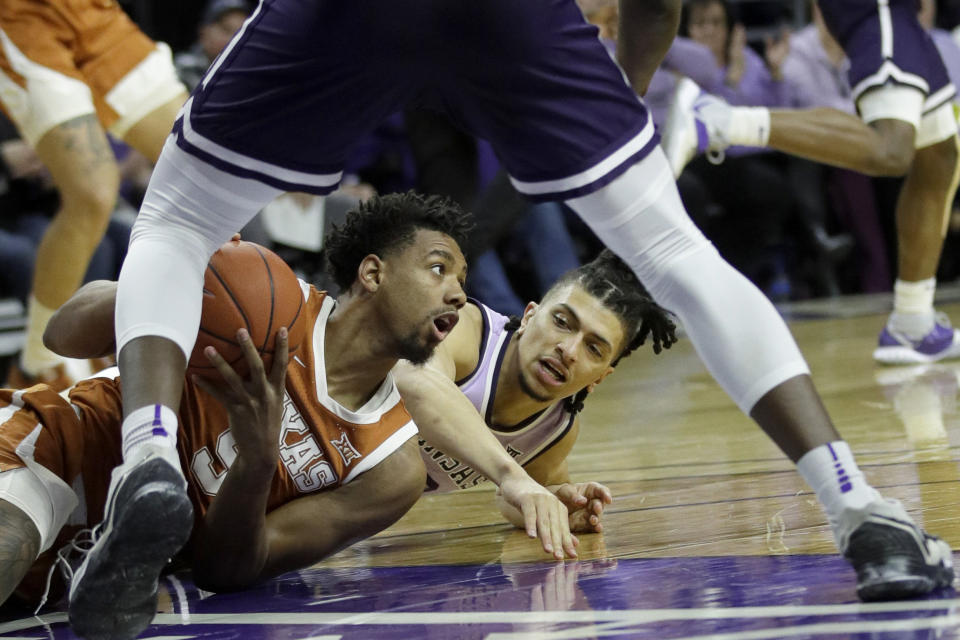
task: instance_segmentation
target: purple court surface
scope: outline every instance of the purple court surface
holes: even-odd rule
[[[161,612],[142,637],[167,640],[213,638],[332,640],[341,639],[456,639],[513,640],[595,638],[686,639],[710,640],[801,638],[911,639],[916,640],[960,638],[960,600],[951,589],[932,599],[863,604],[855,599],[853,574],[839,556],[797,555],[768,557],[721,557],[599,560],[556,564],[507,564],[331,569],[312,569],[291,573],[249,591],[214,595],[198,591],[186,578],[168,577],[162,583]],[[0,623],[0,638],[74,638],[61,612]]]

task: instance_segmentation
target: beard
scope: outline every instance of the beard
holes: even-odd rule
[[[518,374],[518,382],[521,389],[527,396],[539,402],[546,402],[552,399],[551,396],[539,393],[532,388],[525,377],[522,370]]]
[[[437,345],[425,341],[420,335],[416,330],[400,339],[398,345],[398,350],[400,358],[404,359],[415,365],[420,365],[425,363],[432,355]]]

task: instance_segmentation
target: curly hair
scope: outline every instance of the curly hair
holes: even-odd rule
[[[657,304],[633,272],[621,259],[608,249],[604,249],[594,260],[564,274],[542,298],[547,299],[551,294],[571,284],[576,284],[598,300],[619,318],[625,338],[621,351],[612,361],[613,366],[651,338],[653,351],[657,354],[677,342],[676,327],[671,313]],[[584,389],[566,399],[566,408],[573,413],[580,412],[588,392]],[[512,318],[506,327],[513,330],[519,326],[519,318]]]
[[[334,225],[324,240],[324,251],[327,262],[327,270],[341,290],[346,291],[355,281],[359,264],[367,255],[374,254],[382,257],[412,244],[416,231],[422,229],[438,231],[449,236],[462,246],[473,226],[470,215],[449,199],[438,196],[425,196],[411,191],[372,197],[347,213],[345,221],[342,225]]]

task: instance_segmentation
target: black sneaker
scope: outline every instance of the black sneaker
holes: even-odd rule
[[[186,492],[184,479],[178,470],[160,455],[149,455],[132,464],[114,469],[104,522],[96,529],[97,539],[71,580],[69,599],[69,621],[74,631],[84,639],[135,639],[151,622],[157,610],[158,578],[169,560],[188,540],[193,524],[193,509]]]
[[[936,589],[950,586],[954,578],[951,549],[943,540],[928,534],[917,526],[896,500],[886,500],[870,504],[863,512],[848,512],[846,543],[840,545],[845,557],[850,561],[857,573],[857,596],[864,601],[903,599],[926,594]]]

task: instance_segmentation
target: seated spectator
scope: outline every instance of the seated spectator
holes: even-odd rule
[[[695,160],[678,179],[681,195],[690,214],[730,262],[759,285],[772,300],[781,301],[791,298],[792,284],[789,275],[785,228],[793,213],[792,199],[783,196],[791,190],[779,156],[745,148],[728,149],[724,162],[716,165],[705,157]],[[723,0],[693,0],[684,6],[681,33],[664,60],[663,67],[694,79],[704,90],[721,96],[732,104],[780,106],[790,103],[789,86],[782,81],[781,67],[790,46],[785,38],[768,40],[763,58],[747,45],[745,28],[736,21],[728,5]]]
[[[819,236],[818,245],[828,254],[837,239],[827,238],[825,228],[828,210],[835,211],[843,226],[853,234],[858,255],[859,279],[858,290],[864,292],[889,291],[893,281],[886,243],[878,215],[876,202],[870,178],[849,170],[830,168],[797,158],[791,158],[790,162],[794,191],[798,196],[806,226],[815,236]],[[792,89],[792,106],[799,108],[828,107],[852,113],[855,109],[847,79],[848,62],[842,49],[826,28],[816,2],[810,2],[813,22],[791,36],[789,53],[783,64],[783,76]]]

